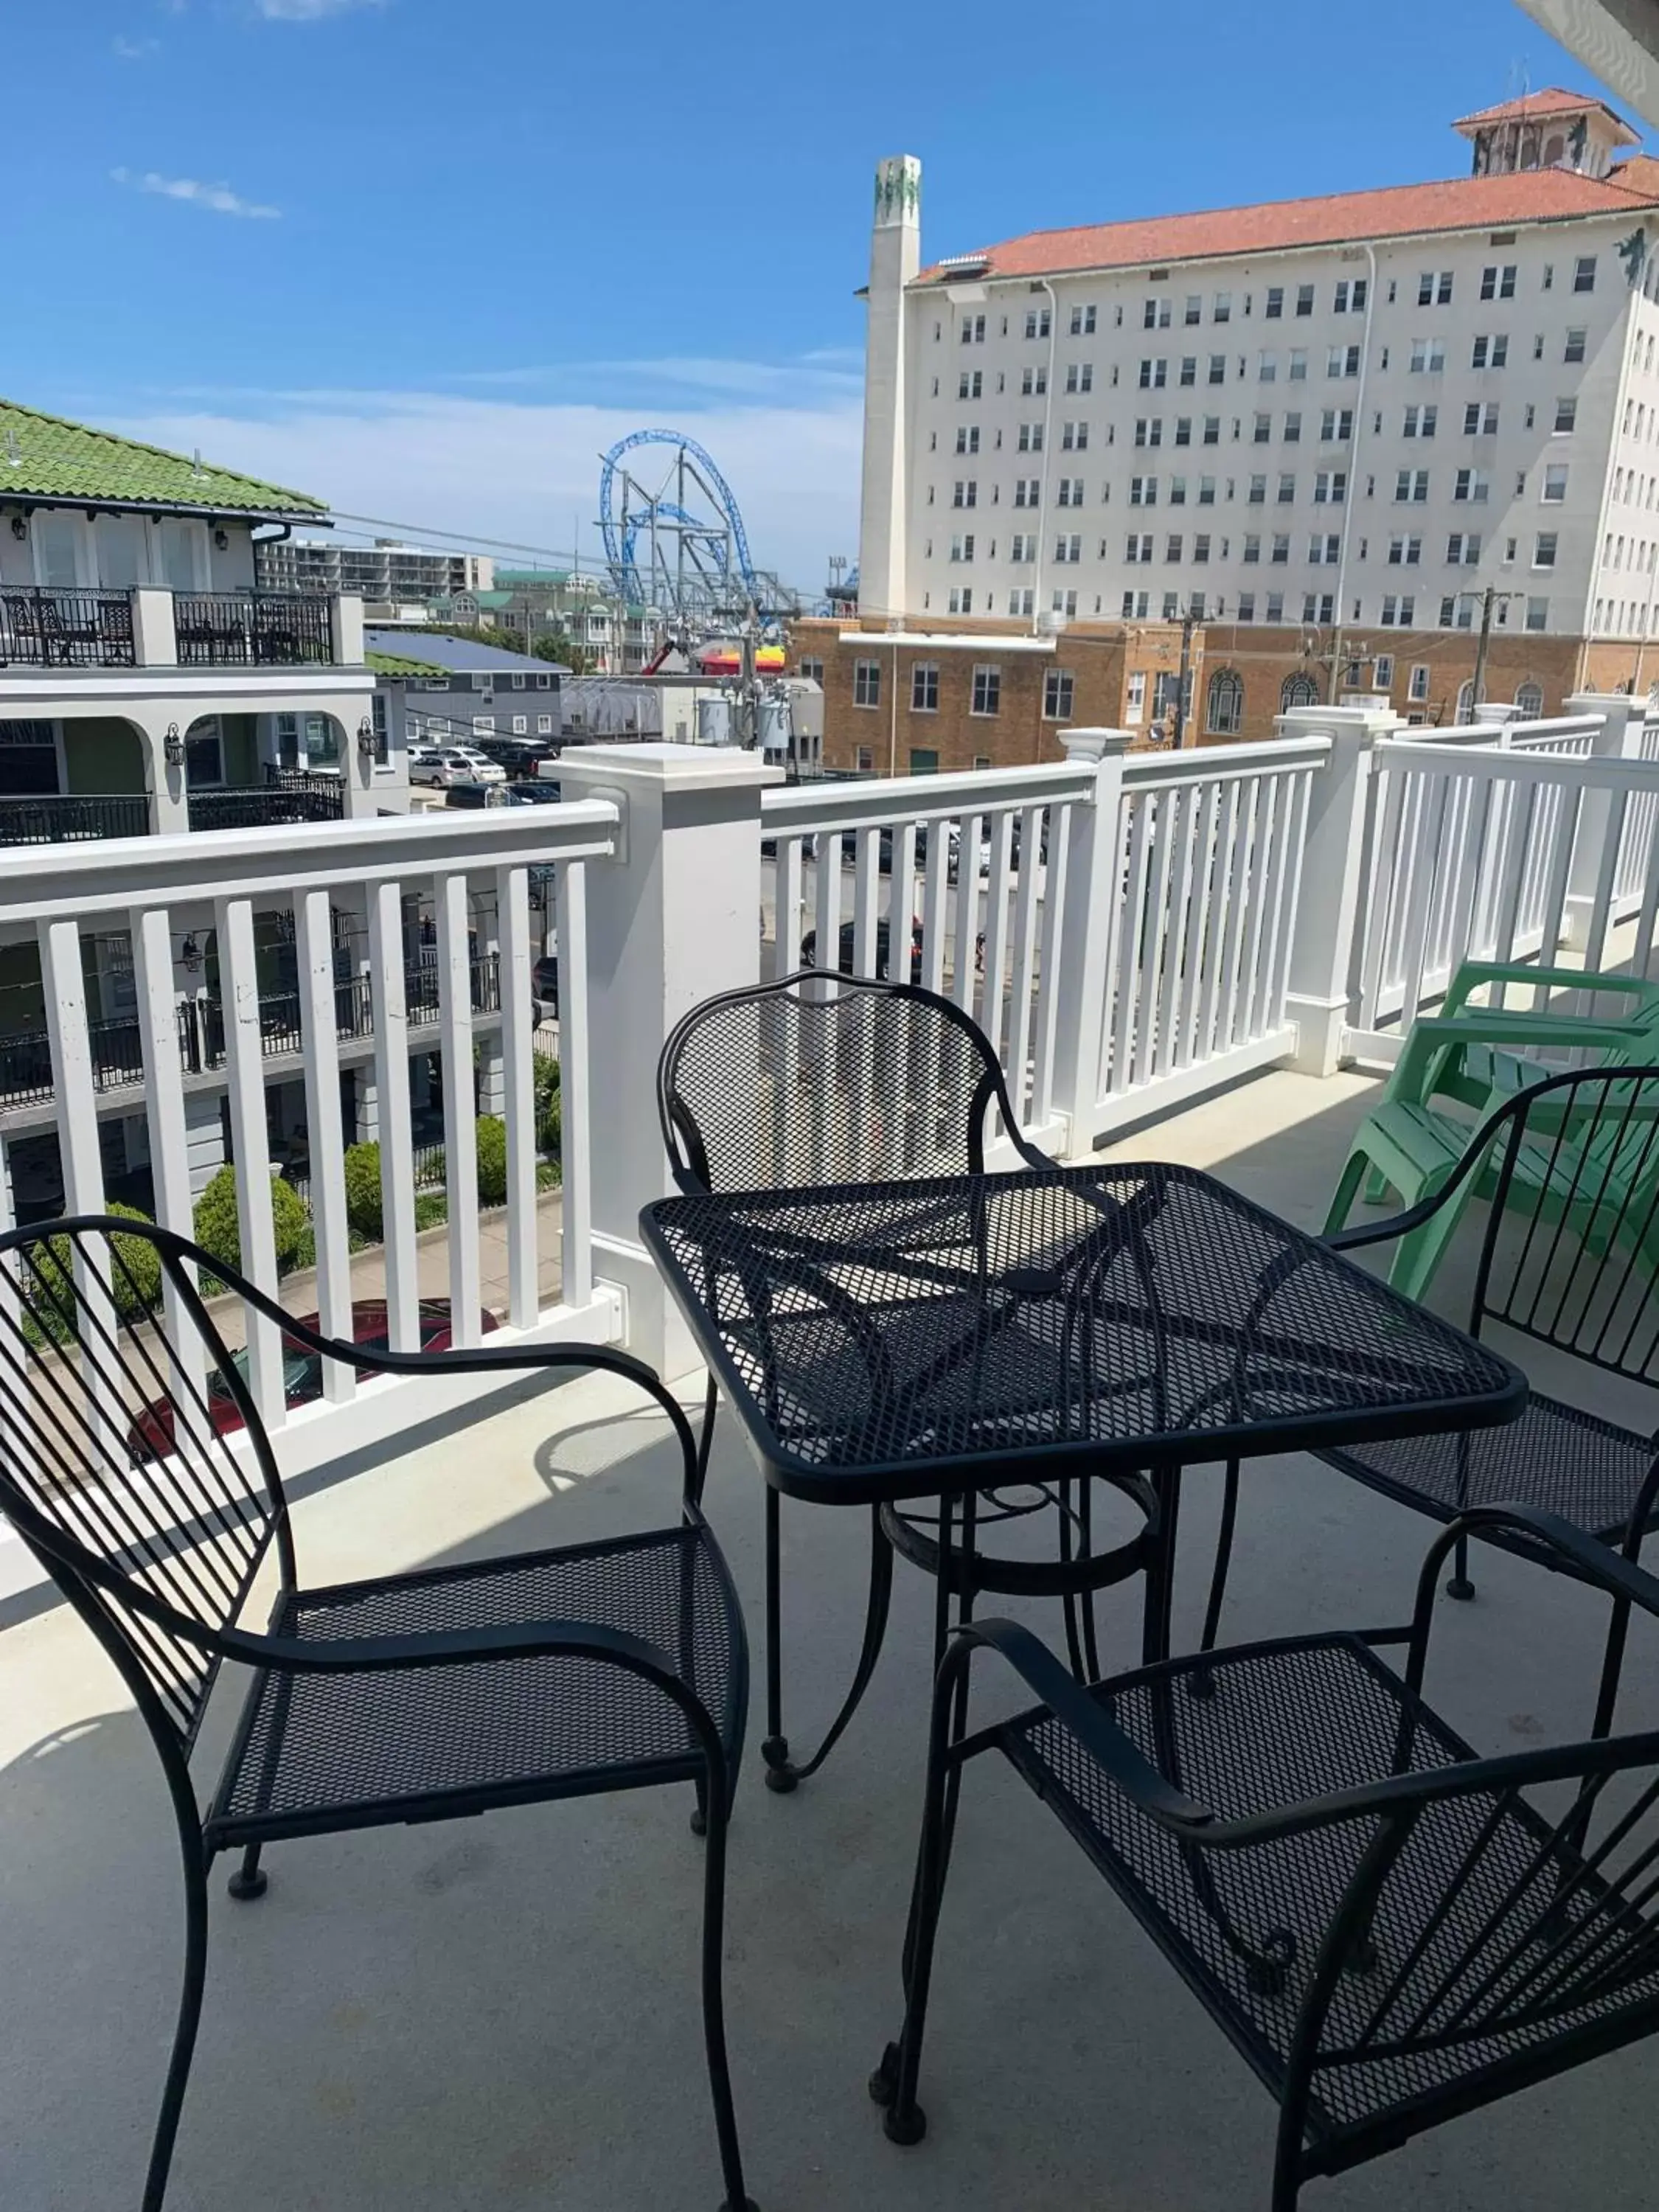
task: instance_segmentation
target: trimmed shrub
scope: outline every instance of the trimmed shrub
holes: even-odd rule
[[[534,1064],[534,1090],[537,1148],[550,1158],[556,1159],[562,1150],[562,1083],[560,1061],[550,1057],[538,1055]]]
[[[355,1143],[345,1151],[343,1160],[346,1207],[349,1230],[369,1243],[378,1243],[383,1235],[383,1218],[380,1147],[377,1141]]]
[[[507,1136],[504,1121],[497,1116],[478,1116],[476,1125],[477,1199],[482,1206],[495,1206],[505,1203],[507,1196]]]
[[[22,1318],[23,1334],[33,1343],[46,1337],[61,1344],[71,1336],[81,1316],[74,1286],[70,1242],[64,1235],[43,1239],[33,1249],[39,1276],[29,1294],[41,1317],[38,1322],[28,1312]],[[159,1307],[162,1270],[155,1247],[144,1238],[116,1235],[111,1237],[110,1287],[117,1313],[123,1319],[142,1318]],[[117,1202],[107,1202],[103,1210],[111,1216],[148,1224],[152,1218],[141,1210]]]
[[[197,1200],[192,1216],[195,1241],[214,1258],[232,1267],[242,1267],[234,1170],[228,1162],[215,1174]],[[295,1264],[310,1225],[307,1207],[292,1187],[277,1176],[270,1179],[273,1236],[279,1272],[289,1272]]]

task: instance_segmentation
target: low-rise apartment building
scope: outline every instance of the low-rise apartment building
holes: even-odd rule
[[[364,600],[369,620],[398,619],[393,610],[423,611],[458,592],[487,591],[493,586],[495,563],[489,556],[428,548],[394,539],[377,538],[368,547],[289,537],[262,539],[255,547],[257,580],[264,589],[352,593]]]
[[[1170,625],[1189,625],[1190,736],[1265,736],[1282,707],[1346,688],[1386,694],[1404,714],[1449,720],[1468,702],[1486,591],[1492,592],[1487,694],[1554,708],[1571,690],[1650,681],[1659,530],[1659,163],[1632,149],[1636,134],[1599,100],[1551,91],[1462,119],[1473,173],[1461,179],[1186,216],[1036,233],[922,265],[919,163],[902,156],[879,167],[870,282],[857,629],[1048,639],[1040,655],[1079,702],[1121,681],[1125,722],[1139,691],[1147,725]],[[884,750],[838,710],[870,651],[837,634],[825,657],[828,759]],[[940,699],[960,691],[984,741],[939,749],[1004,757],[994,715],[974,711],[975,645],[940,652]],[[1005,757],[1029,759],[1031,726],[1008,653],[1000,690],[1023,702]],[[933,750],[906,726],[884,737],[888,758]],[[819,657],[801,624],[797,652]]]

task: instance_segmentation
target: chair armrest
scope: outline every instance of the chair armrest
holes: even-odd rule
[[[680,1668],[669,1653],[633,1633],[578,1620],[554,1620],[521,1623],[490,1624],[425,1634],[312,1641],[251,1631],[198,1632],[198,1641],[244,1663],[281,1673],[381,1671],[554,1656],[580,1656],[614,1662],[656,1680],[683,1680]]]
[[[1432,1547],[1422,1574],[1419,1595],[1431,1605],[1443,1560],[1460,1535],[1507,1529],[1522,1532],[1541,1547],[1564,1555],[1585,1579],[1602,1589],[1606,1594],[1659,1617],[1659,1578],[1563,1516],[1546,1510],[1519,1504],[1499,1504],[1468,1509],[1448,1527]]]
[[[1168,1782],[1032,1631],[1005,1617],[975,1620],[957,1631],[957,1646],[986,1645],[999,1652],[1054,1716],[1071,1731],[1117,1787],[1159,1824],[1185,1834],[1201,1832],[1215,1820],[1209,1810]]]
[[[1443,1011],[1447,1017],[1458,1014],[1472,991],[1488,982],[1512,983],[1632,996],[1644,1006],[1659,1003],[1659,984],[1644,978],[1615,976],[1592,971],[1535,966],[1528,963],[1467,960],[1461,963],[1446,993]]]
[[[1476,1044],[1513,1048],[1565,1046],[1579,1050],[1592,1046],[1625,1053],[1648,1039],[1650,1032],[1638,1023],[1595,1022],[1578,1017],[1505,1012],[1478,1007],[1456,1015],[1421,1017],[1413,1023],[1401,1055],[1385,1086],[1385,1097],[1417,1096],[1428,1063],[1437,1056]]]

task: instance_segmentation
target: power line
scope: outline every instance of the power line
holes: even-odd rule
[[[472,533],[461,533],[331,510],[337,520],[376,529],[396,531],[412,538],[446,541],[471,550],[513,551],[534,555],[573,566],[579,565],[581,556],[533,544]],[[593,562],[596,570],[605,565],[601,560]]]

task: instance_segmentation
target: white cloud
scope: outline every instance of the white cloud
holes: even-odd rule
[[[119,167],[110,173],[113,182],[135,190],[191,203],[219,213],[247,219],[270,220],[280,217],[281,209],[246,200],[224,184],[211,184],[189,178],[167,178],[154,171],[137,173]]]
[[[385,0],[252,0],[255,12],[266,20],[292,21],[313,21],[359,7],[383,5]]]
[[[732,489],[745,521],[754,559],[806,592],[821,590],[830,553],[855,553],[862,404],[856,395],[815,395],[804,404],[728,403],[704,407],[520,401],[418,392],[223,396],[197,408],[99,406],[88,411],[118,432],[185,453],[198,448],[218,463],[315,495],[342,512],[566,553],[578,542],[585,562],[600,558],[597,518],[600,454],[630,430],[665,419],[707,447]],[[652,453],[639,455],[640,477],[653,482]]]
[[[112,40],[112,50],[118,58],[136,61],[145,58],[159,51],[159,41],[152,37],[135,39],[117,35]]]

